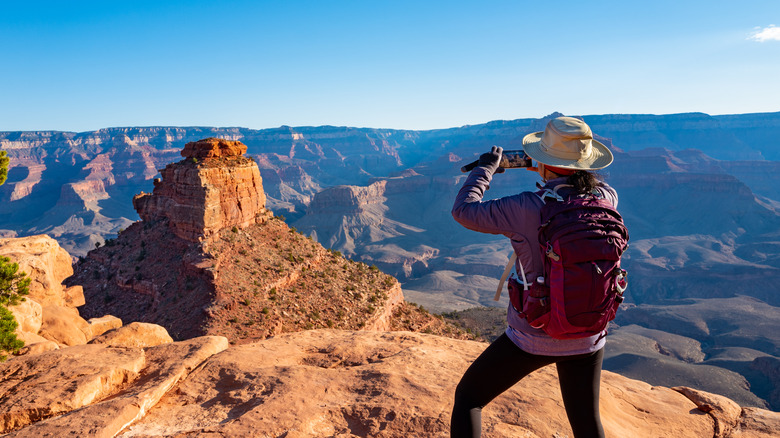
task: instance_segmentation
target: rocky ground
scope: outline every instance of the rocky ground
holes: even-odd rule
[[[6,437],[58,437],[63,436],[138,437],[449,437],[449,419],[454,388],[467,366],[486,347],[484,343],[409,332],[375,332],[320,329],[284,334],[260,342],[230,347],[225,337],[207,336],[174,343],[160,335],[159,326],[135,323],[96,337],[90,344],[16,357],[0,365],[0,431]],[[602,382],[601,415],[608,437],[739,437],[770,438],[780,429],[780,415],[760,409],[742,408],[729,399],[688,388],[661,388],[605,371]],[[553,367],[546,367],[528,377],[492,402],[483,412],[483,430],[488,437],[571,436]]]
[[[418,331],[465,339],[473,337],[414,305],[405,302],[398,282],[375,267],[347,259],[337,252],[325,249],[321,245],[302,235],[277,218],[263,224],[245,229],[225,229],[206,247],[206,253],[214,259],[215,285],[221,296],[208,311],[210,317],[205,330],[207,334],[222,335],[243,343],[265,338],[274,334],[318,328],[331,328],[355,330],[371,328]]]

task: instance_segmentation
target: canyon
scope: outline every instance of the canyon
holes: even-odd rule
[[[505,239],[469,232],[453,222],[448,212],[463,176],[458,168],[495,144],[520,150],[523,135],[541,129],[553,114],[542,118],[499,121],[440,130],[418,131],[340,127],[288,127],[260,130],[244,128],[112,128],[86,133],[40,132],[0,132],[0,146],[12,156],[8,183],[0,187],[0,237],[50,234],[73,255],[94,264],[86,254],[99,243],[104,254],[117,250],[115,245],[139,218],[132,207],[135,194],[154,191],[158,170],[181,158],[179,152],[186,143],[209,137],[244,143],[262,178],[267,209],[290,226],[332,251],[396,277],[405,298],[435,312],[460,312],[479,306],[492,306],[499,315],[507,302],[492,302],[497,280],[511,250]],[[780,360],[778,285],[780,269],[778,149],[774,134],[780,122],[780,113],[716,116],[696,113],[669,115],[611,115],[583,116],[600,140],[612,148],[617,160],[603,174],[621,195],[619,207],[632,235],[625,262],[631,276],[627,302],[613,329],[608,369],[655,384],[675,387],[689,381],[702,382],[702,389],[724,394],[746,406],[780,409],[773,372]],[[496,177],[487,196],[500,197],[534,185],[534,174],[514,169]],[[232,233],[247,253],[259,237],[229,230],[219,237],[227,249]],[[144,291],[143,280],[134,280],[134,265],[121,276]],[[283,252],[279,257],[285,269],[296,269]],[[714,385],[713,372],[729,383]],[[143,248],[132,246],[136,259]],[[178,280],[187,288],[187,273]],[[241,286],[251,293],[252,283]]]

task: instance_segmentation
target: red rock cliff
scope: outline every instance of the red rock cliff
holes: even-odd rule
[[[187,143],[181,154],[186,158],[180,162],[171,164],[161,171],[162,181],[155,181],[155,188],[152,194],[142,193],[133,198],[133,204],[142,219],[149,222],[167,219],[171,228],[176,235],[186,240],[196,242],[213,234],[220,229],[234,226],[244,228],[257,222],[262,222],[267,216],[265,205],[266,199],[259,171],[255,161],[243,156],[247,148],[242,142],[213,138]]]

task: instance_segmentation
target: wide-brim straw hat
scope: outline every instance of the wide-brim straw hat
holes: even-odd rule
[[[609,166],[613,160],[613,154],[605,145],[593,139],[590,127],[584,121],[571,117],[558,117],[550,121],[543,132],[537,132],[526,135],[523,139],[523,148],[526,154],[534,160],[543,164],[566,169],[589,170],[597,170]]]

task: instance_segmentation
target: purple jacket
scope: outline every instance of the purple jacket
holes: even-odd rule
[[[452,211],[455,220],[468,229],[489,234],[502,234],[510,239],[512,248],[517,255],[515,270],[519,274],[521,262],[527,278],[530,282],[543,273],[542,251],[538,242],[538,229],[540,225],[540,211],[543,204],[535,192],[528,191],[494,200],[483,201],[484,192],[488,189],[493,175],[483,167],[476,167],[470,174],[457,195]],[[541,330],[532,328],[510,304],[508,308],[508,327],[506,333],[518,347],[531,354],[553,356],[563,356],[581,354],[596,351],[604,346],[606,340],[601,334],[586,338],[561,340],[554,339]],[[616,207],[618,200],[616,191],[604,183],[600,188],[606,198]],[[551,189],[561,184],[565,184],[566,177],[548,181],[545,187]]]

